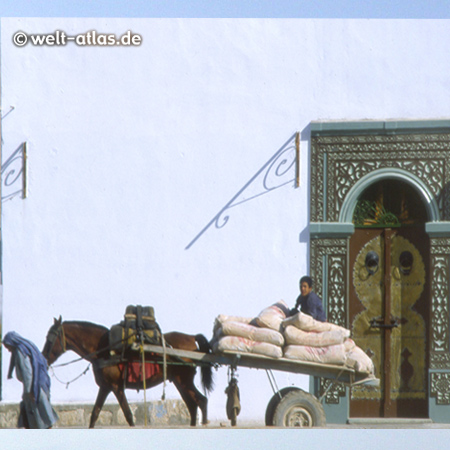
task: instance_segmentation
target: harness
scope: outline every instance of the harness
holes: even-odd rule
[[[54,346],[58,337],[61,337],[61,343],[63,350],[64,354],[67,350],[66,339],[64,329],[61,322],[58,326],[54,325],[49,331],[47,337],[47,342],[50,343],[50,347],[47,353],[50,354],[53,349]]]
[[[59,336],[61,341],[61,345],[63,349],[64,354],[67,350],[67,342],[64,329],[62,323],[57,326],[53,326],[48,333],[47,337],[47,341],[50,345],[48,350],[48,354],[50,354]],[[68,389],[69,385],[73,382],[77,380],[87,373],[90,367],[90,363],[84,371],[73,379],[67,382],[60,380],[56,375],[53,366],[52,369],[52,373],[56,380],[63,384],[66,384],[66,389]],[[64,364],[60,364],[55,367],[61,367],[66,366],[84,359],[80,357],[80,358]]]
[[[47,337],[47,342],[50,346],[47,352],[48,356],[52,351],[58,338],[60,339],[62,348],[64,354],[67,350],[67,341],[63,324],[62,322],[57,325],[55,324],[49,331]],[[167,345],[163,335],[161,333],[163,352],[163,358],[162,362],[163,370],[163,389],[162,400],[165,400],[165,391],[167,379],[167,363],[166,347]],[[124,360],[123,357],[116,356],[110,359],[98,360],[92,363],[98,368],[100,368],[115,365]],[[85,356],[66,363],[61,364],[55,367],[63,367],[98,354],[111,348],[108,346],[92,352]],[[143,342],[141,342],[139,348],[142,358],[143,384],[144,396],[145,397],[146,386],[145,363],[145,354]],[[71,383],[79,378],[87,372],[90,366],[80,375],[73,380],[66,383],[67,387]],[[124,383],[126,379],[124,376]]]

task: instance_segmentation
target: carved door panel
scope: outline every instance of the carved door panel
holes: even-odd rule
[[[349,307],[350,321],[353,339],[374,361],[376,374],[381,380],[380,390],[373,390],[362,387],[353,388],[351,392],[350,409],[350,417],[428,417],[427,371],[428,361],[427,357],[428,291],[428,268],[429,240],[423,229],[418,227],[405,228],[357,229],[350,242],[350,300]]]

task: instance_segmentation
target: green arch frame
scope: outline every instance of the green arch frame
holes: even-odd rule
[[[401,169],[391,168],[382,168],[374,171],[364,176],[350,189],[343,202],[339,217],[339,223],[352,223],[353,213],[358,199],[365,190],[374,183],[387,179],[392,179],[402,181],[408,184],[414,188],[422,199],[425,205],[429,222],[435,222],[440,220],[440,215],[438,205],[434,195],[430,191],[426,185],[416,176]]]

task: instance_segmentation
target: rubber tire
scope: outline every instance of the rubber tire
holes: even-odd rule
[[[287,393],[280,401],[275,409],[273,420],[274,426],[281,427],[321,427],[326,425],[326,418],[324,410],[321,404],[315,396],[299,389]]]
[[[292,386],[283,388],[273,395],[268,404],[266,409],[265,420],[265,426],[273,426],[273,418],[275,410],[282,398],[289,392],[296,390],[301,390],[297,387]]]

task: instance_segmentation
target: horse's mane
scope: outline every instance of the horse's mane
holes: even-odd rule
[[[110,329],[102,325],[93,323],[88,321],[79,321],[73,320],[71,321],[66,321],[62,322],[69,325],[70,324],[71,324],[83,327],[89,327],[96,328],[100,330],[105,332],[109,330]]]

